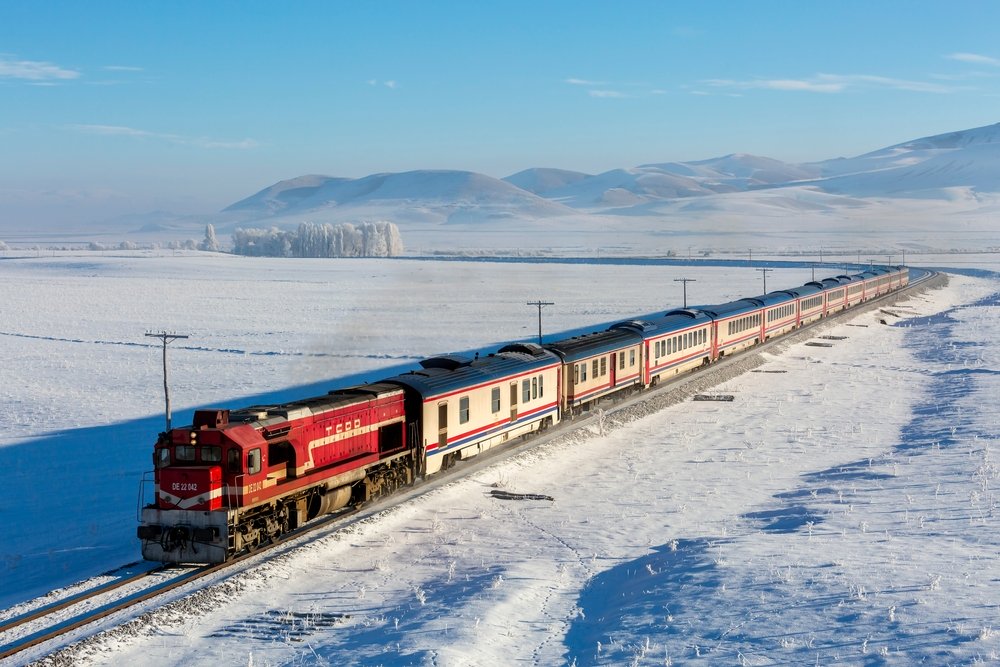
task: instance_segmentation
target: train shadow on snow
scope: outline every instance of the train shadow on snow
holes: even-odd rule
[[[5,471],[5,482],[0,487],[0,521],[15,539],[0,541],[0,607],[6,607],[141,559],[136,533],[140,482],[151,469],[154,440],[166,425],[162,414],[116,423],[56,431],[0,447],[0,470]],[[420,367],[411,362],[249,396],[240,396],[172,413],[173,425],[190,424],[195,410],[223,406],[274,405],[400,374]],[[546,335],[548,341],[610,327],[613,321]],[[500,342],[456,354],[471,356],[490,354],[508,342]],[[246,373],[252,373],[252,363],[246,363]],[[151,496],[152,484],[146,484],[147,496]]]

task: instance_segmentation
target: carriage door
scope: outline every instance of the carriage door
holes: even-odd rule
[[[447,447],[448,439],[448,405],[446,401],[438,405],[438,424],[439,436],[438,447],[440,451]]]
[[[517,405],[518,399],[518,387],[517,382],[512,382],[510,385],[510,418],[511,422],[516,421],[518,413]]]
[[[617,353],[611,353],[609,362],[610,364],[610,385],[613,389],[616,385],[617,365]]]

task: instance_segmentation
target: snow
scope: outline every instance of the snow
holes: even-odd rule
[[[848,337],[827,348],[787,343],[756,368],[711,390],[735,395],[734,403],[684,402],[651,414],[633,409],[560,437],[273,559],[72,654],[70,661],[93,664],[659,664],[965,664],[1000,660],[1000,617],[993,583],[1000,574],[996,520],[1000,418],[989,409],[1000,397],[996,340],[1000,330],[1000,276],[966,270],[943,289],[831,326],[822,334]],[[0,494],[8,539],[0,549],[0,605],[6,606],[137,558],[134,516],[137,486],[161,422],[160,348],[143,331],[166,329],[193,336],[170,347],[171,386],[177,424],[196,406],[317,392],[342,381],[374,379],[423,357],[534,336],[536,312],[523,303],[542,296],[558,303],[544,312],[546,331],[575,331],[678,304],[675,276],[694,277],[689,302],[716,302],[743,295],[758,277],[745,267],[330,260],[274,260],[195,255],[150,257],[58,257],[0,261],[1,354],[5,360],[0,398],[0,468],[11,473]],[[810,268],[775,270],[768,285],[789,287],[810,279]],[[498,500],[495,490],[552,496],[553,500]]]

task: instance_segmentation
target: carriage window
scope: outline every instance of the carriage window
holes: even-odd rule
[[[583,362],[580,366],[580,380],[586,383],[587,377],[587,364]]]
[[[635,363],[635,350],[633,349],[631,350],[630,351],[630,360],[629,365],[634,367]]]
[[[247,461],[248,473],[252,475],[260,472],[262,467],[261,454],[261,450],[258,448],[249,451],[247,455]]]
[[[492,388],[492,401],[491,399],[492,411],[494,413],[498,413],[501,408],[501,391],[499,387]]]
[[[468,396],[461,398],[459,404],[459,423],[463,424],[468,422],[470,418],[469,399]]]
[[[175,456],[178,461],[195,461],[195,447],[188,445],[179,445],[175,447]]]
[[[526,403],[531,400],[530,380],[526,379],[522,383],[522,403]]]
[[[531,382],[532,388],[532,399],[536,399],[538,396],[538,378],[532,378]]]
[[[600,361],[601,372],[601,376],[603,376],[607,374],[607,359],[606,357],[602,357]]]
[[[156,455],[155,460],[157,468],[162,468],[170,465],[171,460],[169,448],[158,448],[156,451]]]
[[[538,378],[538,394],[540,398],[544,395],[543,386],[543,381],[544,375],[539,375]]]
[[[200,458],[202,462],[220,462],[222,457],[222,451],[220,446],[202,446],[200,450]]]
[[[624,353],[620,353],[622,354],[619,354],[619,368],[620,370],[625,368],[625,357]]]

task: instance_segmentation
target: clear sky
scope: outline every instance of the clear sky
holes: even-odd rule
[[[594,173],[652,162],[704,159],[741,151],[797,162],[855,155],[905,140],[1000,122],[1000,1],[867,0],[706,2],[468,1],[410,0],[292,2],[0,0],[0,223],[39,224],[59,218],[82,220],[129,211],[210,212],[278,181],[308,173],[356,177],[375,172],[431,168],[472,170],[501,177],[529,167],[548,166]]]

